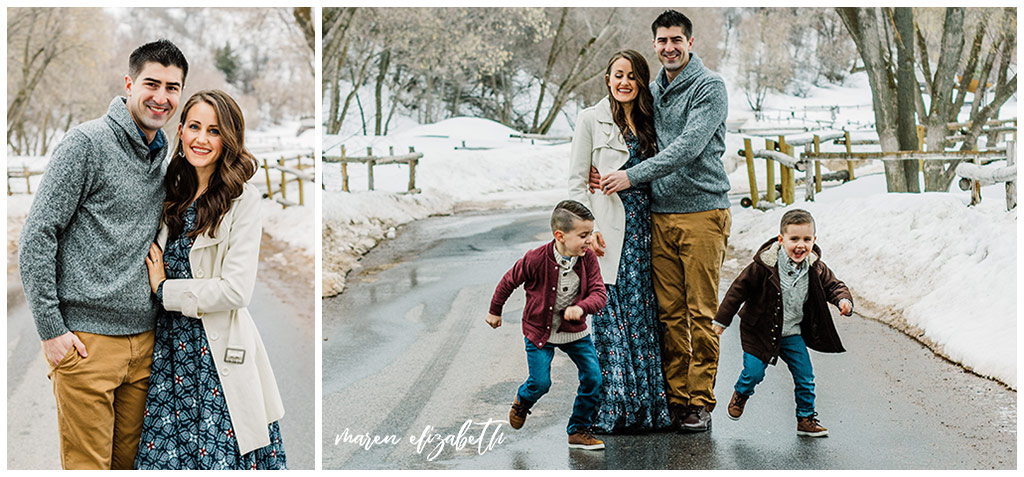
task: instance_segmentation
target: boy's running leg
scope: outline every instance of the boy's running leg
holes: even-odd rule
[[[590,428],[593,422],[593,416],[597,409],[602,378],[596,351],[591,337],[587,336],[576,341],[559,346],[570,358],[578,368],[579,384],[573,410],[567,429],[569,447],[588,450],[604,450],[604,443],[592,435]]]
[[[518,388],[516,400],[525,413],[535,404],[540,397],[547,393],[551,385],[550,372],[550,367],[554,354],[554,346],[549,345],[538,349],[529,339],[524,337],[529,375],[527,380]],[[521,417],[525,420],[525,414]]]
[[[764,378],[767,364],[751,354],[743,352],[743,369],[734,387],[734,393],[733,397],[730,401],[727,413],[731,420],[737,420],[741,417],[747,399],[754,394],[754,389]]]
[[[828,429],[821,426],[816,417],[814,402],[815,398],[813,369],[808,350],[801,335],[783,337],[780,343],[780,356],[786,363],[793,377],[794,383],[794,392],[796,404],[797,428],[797,435],[816,437],[828,436]]]

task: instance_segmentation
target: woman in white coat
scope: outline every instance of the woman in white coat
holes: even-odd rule
[[[166,198],[163,209],[163,223],[157,240],[146,259],[152,289],[166,311],[157,321],[152,370],[136,467],[143,469],[285,469],[286,463],[278,422],[285,412],[263,343],[246,308],[255,284],[261,229],[259,192],[246,182],[258,169],[254,158],[244,147],[244,118],[233,98],[218,89],[195,93],[182,108],[176,147],[165,177]]]
[[[635,432],[668,427],[671,423],[665,398],[661,360],[656,301],[651,276],[651,231],[649,185],[636,186],[610,195],[588,191],[588,183],[592,166],[601,174],[626,169],[655,154],[657,150],[653,119],[653,99],[648,86],[650,77],[646,60],[636,51],[624,50],[614,54],[608,64],[605,77],[609,95],[579,115],[572,145],[569,184],[569,197],[588,206],[595,216],[595,247],[608,294],[607,306],[593,317],[592,333],[603,377],[599,406],[593,427],[602,432]]]

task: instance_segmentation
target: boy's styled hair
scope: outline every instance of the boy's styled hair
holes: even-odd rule
[[[593,221],[594,217],[591,211],[580,202],[572,200],[564,200],[557,204],[552,213],[550,225],[552,232],[559,231],[566,233],[573,231],[575,221]]]
[[[692,38],[692,23],[688,17],[678,11],[669,9],[665,11],[655,19],[651,26],[652,36],[656,36],[658,27],[670,28],[674,26],[678,26],[682,28],[683,32],[687,39]]]
[[[812,216],[808,211],[801,209],[794,209],[785,213],[782,218],[780,224],[780,234],[785,234],[786,226],[793,225],[807,224],[809,223],[813,225],[816,233],[816,225]]]
[[[182,70],[182,86],[184,86],[184,82],[188,72],[188,63],[181,51],[170,41],[165,39],[161,39],[140,46],[131,53],[129,60],[129,76],[135,80],[147,62],[153,62],[158,63],[165,67],[175,66]]]

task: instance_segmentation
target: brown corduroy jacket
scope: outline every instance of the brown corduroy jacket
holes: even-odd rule
[[[750,264],[743,270],[730,287],[713,321],[729,326],[737,310],[741,320],[740,328],[742,347],[744,351],[767,363],[775,364],[779,355],[783,318],[782,296],[777,264],[780,245],[776,237],[761,246]],[[804,315],[801,325],[801,334],[808,348],[821,352],[836,353],[845,352],[827,305],[831,303],[837,306],[843,298],[853,301],[848,289],[820,259],[821,249],[815,244],[807,259],[809,265],[808,298],[803,307]]]

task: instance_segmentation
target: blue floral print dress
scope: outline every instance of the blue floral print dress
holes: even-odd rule
[[[141,439],[135,465],[139,469],[286,469],[286,462],[278,422],[271,423],[268,428],[271,444],[240,456],[223,391],[201,319],[189,318],[178,312],[164,311],[156,322],[154,354]],[[197,211],[194,201],[184,216],[184,232],[169,240],[163,255],[167,279],[192,279],[189,254],[194,241],[186,235],[195,227]],[[156,296],[163,303],[162,284]]]
[[[645,431],[668,427],[671,422],[665,395],[660,353],[659,323],[657,317],[657,302],[652,283],[651,253],[650,188],[648,184],[639,184],[618,193],[625,210],[625,231],[616,284],[607,286],[607,305],[593,317],[593,337],[602,374],[599,407],[594,419],[594,429],[604,433]],[[620,170],[628,169],[642,161],[638,140],[628,131],[624,137],[630,157]]]

